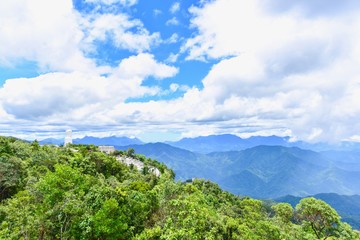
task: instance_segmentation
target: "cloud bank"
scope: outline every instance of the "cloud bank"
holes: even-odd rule
[[[164,43],[159,32],[150,32],[140,19],[131,18],[126,12],[110,13],[90,13],[86,15],[75,10],[71,1],[58,0],[48,4],[38,0],[7,1],[0,4],[0,46],[0,64],[4,66],[14,65],[21,60],[34,61],[38,64],[40,73],[38,77],[9,79],[0,88],[0,127],[14,129],[13,134],[31,128],[44,131],[59,131],[67,127],[84,132],[101,131],[120,135],[129,134],[134,135],[146,132],[173,132],[186,136],[191,136],[221,133],[232,133],[244,136],[277,134],[310,141],[338,141],[346,139],[357,139],[360,131],[360,45],[360,4],[356,0],[335,1],[308,1],[214,0],[189,8],[191,37],[185,40],[179,53],[172,53],[171,63],[176,64],[181,54],[188,61],[214,61],[214,65],[201,81],[202,88],[188,86],[170,82],[182,69],[159,61],[152,52],[154,48]],[[114,48],[128,50],[132,55],[122,59],[114,66],[97,64],[97,59],[89,57],[97,48],[99,42],[110,43]],[[89,1],[93,4],[106,4],[120,3],[125,7],[135,6],[138,1]],[[168,81],[169,89],[164,89],[146,83],[152,77],[156,81]],[[145,99],[150,96],[158,96],[176,92],[183,93],[167,100]],[[175,14],[179,11],[180,5],[175,2],[168,11]],[[130,99],[143,99],[136,102]]]

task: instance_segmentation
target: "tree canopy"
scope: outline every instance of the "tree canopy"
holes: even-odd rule
[[[65,147],[49,146],[40,146],[37,142],[29,143],[13,138],[0,137],[0,239],[147,239],[356,239],[360,239],[360,234],[342,221],[335,210],[321,200],[311,198],[303,199],[294,209],[287,203],[272,204],[247,197],[236,196],[221,189],[217,184],[201,179],[184,182],[174,182],[174,172],[163,164],[142,155],[138,155],[132,150],[125,152],[117,151],[112,156],[99,152],[95,145],[70,145]],[[149,171],[140,171],[133,167],[129,167],[117,160],[116,155],[127,155],[142,161],[147,168],[156,167],[162,174],[156,175]]]

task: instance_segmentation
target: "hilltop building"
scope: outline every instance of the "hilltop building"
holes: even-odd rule
[[[108,154],[109,154],[115,151],[115,147],[113,146],[99,146],[99,150],[102,152],[104,152]]]
[[[145,164],[141,161],[137,159],[131,157],[125,156],[119,156],[118,155],[117,160],[127,165],[128,166],[132,166],[136,168],[140,171],[143,171]],[[159,169],[153,166],[148,166],[148,171],[158,177],[162,174],[161,173]]]
[[[66,135],[64,141],[64,146],[69,145],[67,144],[72,144],[72,130],[66,130]]]

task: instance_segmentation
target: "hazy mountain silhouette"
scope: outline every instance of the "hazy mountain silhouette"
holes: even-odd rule
[[[98,137],[85,136],[85,137],[79,139],[75,139],[74,138],[73,143],[80,144],[85,144],[104,145],[114,145],[121,146],[133,144],[142,144],[143,142],[136,138],[120,137],[113,136],[100,138]]]
[[[73,139],[73,143],[76,144],[83,144],[104,145],[114,145],[121,146],[133,144],[140,144],[144,143],[140,140],[136,138],[120,137],[113,136],[107,137],[100,137],[84,136],[86,137]],[[41,144],[52,144],[61,145],[64,143],[64,139],[47,138],[40,141],[38,142]]]
[[[360,194],[360,171],[355,170],[360,167],[360,162],[356,163],[351,163],[357,167],[350,171],[349,168],[343,165],[338,165],[339,161],[327,157],[326,154],[309,150],[305,150],[295,147],[271,146],[259,146],[240,151],[218,152],[207,154],[194,153],[190,151],[178,148],[162,143],[151,143],[153,144],[133,145],[116,148],[124,150],[130,148],[134,148],[136,152],[158,160],[163,162],[174,170],[178,180],[184,180],[195,177],[198,178],[205,178],[216,182],[223,188],[236,194],[245,195],[260,198],[272,198],[290,194],[292,195],[303,196],[326,192],[333,192],[341,194]]]
[[[255,136],[247,138],[241,138],[235,135],[227,134],[217,135],[204,136],[192,138],[184,138],[178,141],[172,142],[165,142],[168,144],[177,147],[185,149],[191,151],[201,153],[221,152],[228,151],[237,151],[246,149],[261,145],[274,146],[296,147],[317,151],[330,151],[328,150],[347,151],[360,150],[360,143],[352,142],[342,142],[334,144],[324,143],[310,143],[302,141],[290,141],[290,137],[268,136]]]

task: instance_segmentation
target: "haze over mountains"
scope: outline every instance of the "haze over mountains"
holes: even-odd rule
[[[252,196],[258,198],[274,198],[286,195],[303,196],[312,195],[320,193],[335,193],[347,195],[360,194],[360,144],[355,142],[344,142],[337,144],[328,144],[322,143],[314,144],[303,142],[291,142],[288,137],[271,136],[267,137],[251,137],[247,139],[243,139],[234,135],[227,134],[193,138],[186,138],[176,142],[156,143],[143,143],[139,139],[113,136],[104,138],[86,137],[79,139],[74,139],[74,143],[101,145],[114,145],[116,149],[123,150],[134,148],[136,153],[143,154],[164,163],[174,170],[178,180],[184,180],[195,178],[203,178],[211,180],[217,183],[223,188],[236,194]]]
[[[215,135],[203,136],[192,138],[184,138],[177,141],[169,141],[163,142],[169,145],[180,148],[199,153],[223,152],[226,151],[237,151],[261,145],[293,147],[298,147],[304,149],[308,149],[316,151],[329,151],[333,150],[340,151],[347,151],[360,150],[360,143],[358,142],[345,141],[338,143],[331,144],[327,143],[310,143],[302,141],[292,141],[290,137],[268,136],[254,136],[247,138],[241,138],[235,135],[229,134],[223,134],[221,135]],[[84,144],[105,145],[124,146],[134,144],[144,144],[146,143],[137,138],[111,136],[103,138],[99,137],[86,136],[82,138],[77,138],[72,141],[75,143]],[[64,139],[47,138],[39,141],[42,144],[56,144],[60,145],[64,143]]]
[[[158,160],[165,163],[170,167],[174,169],[178,179],[183,180],[190,179],[194,177],[209,179],[216,182],[223,188],[236,194],[247,195],[258,198],[274,198],[289,194],[297,196],[303,196],[326,192],[331,192],[348,195],[360,193],[360,184],[359,180],[360,172],[360,165],[358,160],[350,161],[345,164],[341,161],[337,159],[327,157],[327,154],[301,149],[296,147],[266,146],[263,145],[239,151],[221,152],[216,152],[208,154],[201,154],[178,148],[162,143],[152,143],[150,144],[125,146],[116,148],[124,150],[128,148],[134,148],[136,152]],[[341,152],[337,153],[341,156]]]
[[[312,195],[329,203],[340,213],[344,220],[356,228],[360,229],[360,196],[355,194],[360,194],[360,144],[355,142],[343,142],[336,144],[317,143],[313,144],[299,141],[291,142],[289,137],[270,136],[266,137],[252,137],[244,139],[234,135],[227,134],[193,138],[185,138],[175,142],[155,143],[145,143],[136,138],[118,137],[113,136],[104,138],[86,137],[79,139],[74,139],[74,143],[101,145],[113,145],[119,150],[135,149],[135,152],[157,160],[164,163],[175,171],[177,179],[183,181],[194,178],[201,178],[208,179],[217,183],[224,189],[236,194],[249,196],[264,199],[272,199],[283,202],[288,202],[294,205],[303,197]],[[47,139],[39,143],[50,143],[61,144],[62,140]]]
[[[232,151],[236,151],[245,149],[261,145],[278,146],[293,147],[297,147],[305,149],[310,149],[315,151],[336,150],[353,150],[355,149],[360,150],[360,144],[356,142],[343,141],[343,142],[331,144],[325,143],[309,143],[302,141],[293,141],[290,137],[268,136],[254,136],[247,138],[241,138],[235,135],[229,134],[225,134],[219,135],[202,136],[194,138],[184,138],[178,141],[174,142],[165,142],[168,144],[177,147],[189,150],[194,152],[205,153],[217,152]]]
[[[76,144],[85,144],[104,145],[108,145],[121,146],[135,144],[140,144],[144,143],[140,140],[136,138],[120,137],[112,136],[100,138],[99,137],[85,136],[86,137],[73,139],[73,143]],[[47,138],[40,141],[38,142],[41,144],[55,144],[60,145],[64,143],[64,139]]]

